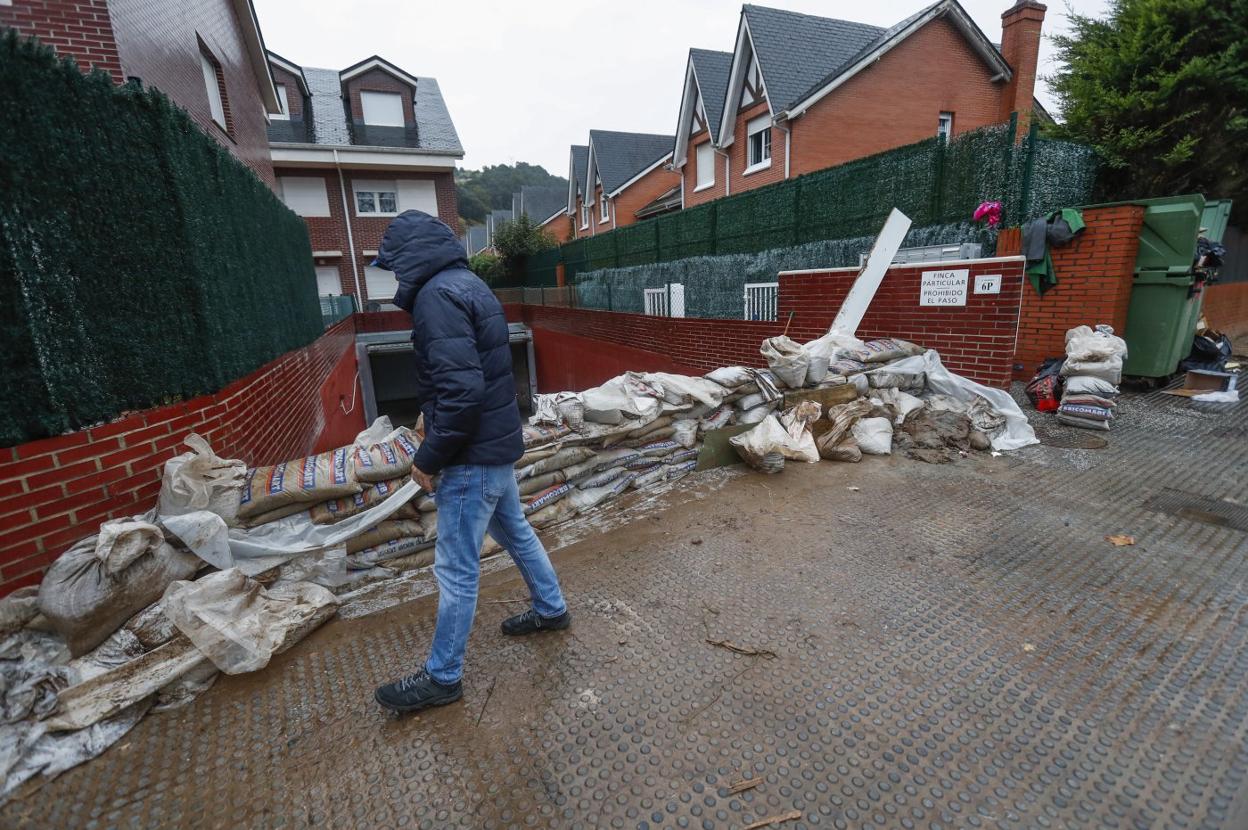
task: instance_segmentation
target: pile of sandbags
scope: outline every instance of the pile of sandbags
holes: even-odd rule
[[[1123,362],[1127,354],[1127,347],[1124,340],[1114,335],[1112,327],[1099,324],[1094,330],[1085,325],[1073,328],[1066,333],[1066,357],[1060,371],[1063,382],[1063,392],[1056,419],[1063,424],[1085,429],[1108,431],[1116,409]]]

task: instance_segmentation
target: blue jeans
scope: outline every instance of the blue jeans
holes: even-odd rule
[[[479,556],[486,531],[509,552],[527,585],[536,611],[543,617],[558,617],[567,610],[558,581],[546,551],[523,514],[512,465],[463,465],[444,468],[434,496],[438,509],[438,533],[435,550],[434,574],[439,588],[439,600],[435,633],[426,668],[435,681],[449,685],[461,680],[465,650],[476,609],[480,571]]]

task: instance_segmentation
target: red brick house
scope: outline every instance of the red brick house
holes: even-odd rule
[[[574,215],[573,232],[577,238],[593,235],[632,224],[640,219],[636,214],[679,187],[680,176],[669,168],[672,152],[673,136],[598,130],[591,130],[589,143],[586,148],[584,174],[580,180],[569,179],[569,212]],[[573,147],[572,154],[575,169],[579,148]],[[573,184],[581,190],[573,204]]]
[[[371,267],[383,233],[393,217],[410,208],[434,214],[458,231],[458,209],[453,176],[454,167],[464,152],[435,78],[414,76],[376,55],[341,71],[300,66],[280,56],[268,53],[279,99],[285,103],[284,112],[273,118],[268,131],[278,192],[289,207],[305,219],[311,239],[320,295],[351,294],[360,298],[360,307],[389,307],[396,286],[392,272]]]
[[[1019,130],[1026,130],[1035,105],[1033,95],[1041,27],[1046,7],[1034,0],[1021,0],[1002,15],[1002,45],[992,43],[955,0],[940,0],[888,29],[847,21],[749,5],[743,6],[735,46],[724,78],[722,53],[691,50],[671,164],[681,175],[685,206],[691,206],[941,134],[949,136],[1008,120],[1011,113],[1019,113]]]
[[[0,0],[0,24],[52,46],[60,56],[72,58],[85,70],[94,67],[108,73],[115,83],[138,82],[158,89],[186,111],[209,134],[272,187],[275,182],[266,133],[267,114],[281,111],[260,30],[251,0],[170,0],[158,3],[147,0]]]

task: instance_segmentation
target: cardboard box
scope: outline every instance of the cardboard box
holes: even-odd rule
[[[1189,370],[1186,375],[1183,387],[1173,390],[1164,390],[1166,394],[1189,397],[1210,392],[1235,390],[1238,376],[1234,373],[1203,370]]]

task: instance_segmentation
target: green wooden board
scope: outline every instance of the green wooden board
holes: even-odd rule
[[[730,443],[728,439],[754,428],[755,424],[739,424],[705,432],[703,438],[704,442],[698,458],[697,471],[742,463],[742,460]]]

